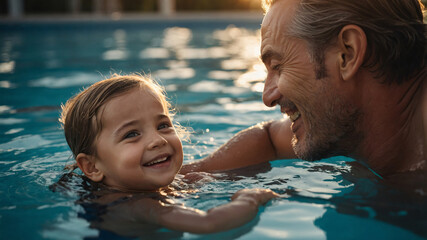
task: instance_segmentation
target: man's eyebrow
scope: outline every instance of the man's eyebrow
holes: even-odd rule
[[[264,64],[265,64],[272,58],[274,58],[281,59],[282,57],[283,56],[279,53],[275,51],[271,50],[267,50],[266,52],[261,55],[261,59]]]

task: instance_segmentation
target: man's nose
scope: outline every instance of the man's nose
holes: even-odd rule
[[[155,134],[152,134],[149,145],[148,146],[149,149],[154,149],[162,146],[166,144],[167,142],[167,141],[162,135],[158,133],[153,133]]]
[[[263,93],[263,101],[266,106],[270,107],[274,107],[277,103],[281,96],[281,94],[278,89],[276,80],[273,77],[267,76],[267,78],[265,81],[265,83]]]

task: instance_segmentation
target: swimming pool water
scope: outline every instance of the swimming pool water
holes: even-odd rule
[[[259,20],[231,21],[217,19],[210,21],[148,21],[72,22],[0,23],[0,235],[2,239],[94,239],[98,238],[123,239],[119,236],[91,228],[87,219],[80,217],[85,210],[76,203],[77,194],[54,192],[49,189],[64,173],[63,166],[73,161],[58,122],[60,107],[67,99],[85,87],[116,72],[125,73],[143,72],[150,74],[164,85],[173,104],[179,110],[175,120],[194,130],[190,142],[184,142],[185,162],[199,159],[213,151],[240,130],[262,121],[282,118],[278,110],[266,108],[261,102],[262,82],[266,74],[259,60]],[[232,194],[242,188],[264,187],[287,194],[286,198],[274,200],[261,209],[257,218],[243,227],[217,234],[199,235],[184,233],[172,233],[164,229],[154,235],[141,236],[148,239],[159,237],[166,239],[418,239],[427,238],[427,202],[425,197],[411,198],[383,184],[376,176],[365,169],[349,166],[354,160],[344,157],[336,157],[317,162],[308,162],[297,160],[282,160],[225,173],[218,179],[200,186],[198,192],[178,200],[188,206],[205,210],[228,201]]]

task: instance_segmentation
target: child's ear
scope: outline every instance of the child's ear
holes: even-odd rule
[[[99,182],[102,181],[103,177],[104,177],[103,172],[96,167],[95,163],[96,159],[92,156],[87,154],[81,153],[79,153],[76,158],[77,165],[88,178],[95,182]]]

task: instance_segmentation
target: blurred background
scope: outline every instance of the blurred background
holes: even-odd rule
[[[54,14],[69,14],[73,15],[86,14],[94,14],[98,15],[123,13],[127,14],[138,13],[153,13],[172,14],[176,12],[201,11],[261,11],[261,0],[235,0],[233,1],[225,0],[138,0],[51,0],[0,0],[0,12],[1,16],[20,17],[27,15]]]
[[[50,0],[0,0],[0,16],[5,17],[19,18],[27,15],[58,14],[76,15],[93,14],[98,15],[148,13],[160,13],[168,15],[176,13],[187,12],[202,11],[261,11],[261,0],[234,0],[232,1],[226,0],[137,0]],[[421,0],[426,6],[427,0]]]

